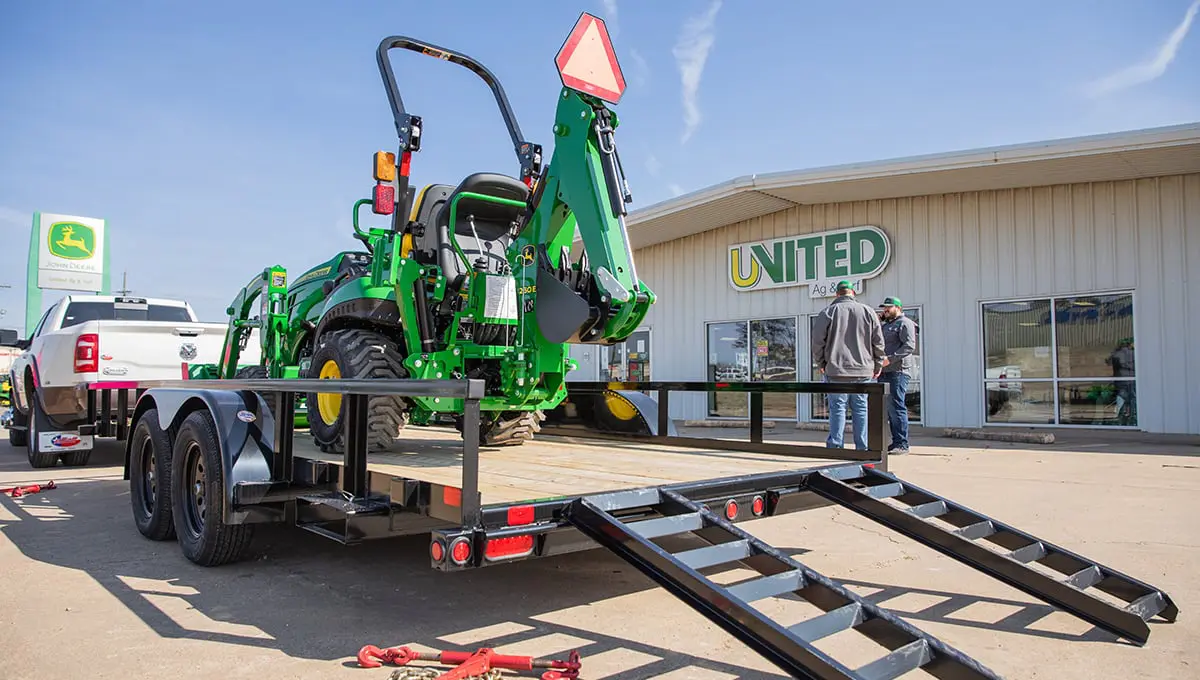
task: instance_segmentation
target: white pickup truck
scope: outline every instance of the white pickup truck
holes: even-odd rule
[[[8,370],[12,386],[12,409],[9,436],[10,445],[27,447],[30,464],[34,467],[53,467],[60,458],[68,466],[86,465],[94,444],[95,423],[88,422],[88,383],[111,381],[186,380],[189,363],[217,364],[221,357],[226,324],[199,322],[187,302],[165,299],[85,295],[64,297],[47,311],[27,339],[16,343],[23,351]],[[247,347],[243,361],[257,362],[256,347]]]

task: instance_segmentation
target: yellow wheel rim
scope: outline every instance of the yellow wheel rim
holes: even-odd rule
[[[634,419],[638,413],[635,407],[625,398],[617,394],[610,392],[606,392],[604,396],[607,409],[614,417],[620,420],[626,421]]]
[[[335,422],[339,413],[342,399],[340,393],[318,393],[317,398],[319,415],[326,424],[331,424]],[[337,379],[341,377],[340,369],[333,360],[328,360],[323,364],[318,379]]]

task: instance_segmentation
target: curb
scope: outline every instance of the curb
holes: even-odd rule
[[[951,428],[943,429],[941,437],[965,439],[1041,444],[1047,445],[1055,443],[1055,437],[1053,433],[1012,432],[1002,432]]]
[[[750,420],[684,420],[681,426],[688,427],[729,428],[735,428],[748,429],[750,426]],[[770,429],[776,426],[775,421],[763,420],[763,429]]]

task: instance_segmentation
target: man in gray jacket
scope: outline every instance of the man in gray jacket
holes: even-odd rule
[[[842,281],[837,284],[837,297],[814,319],[811,342],[812,361],[824,375],[824,382],[845,383],[864,383],[877,379],[886,364],[885,348],[880,319],[872,308],[855,300],[855,293],[849,281]],[[829,394],[827,398],[829,413],[829,433],[827,439],[827,448],[843,448],[846,408],[849,403],[855,445],[858,450],[866,450],[867,398],[865,394]]]
[[[885,298],[880,307],[883,334],[888,364],[877,380],[889,384],[889,394],[887,399],[889,428],[891,432],[891,443],[888,449],[890,455],[907,453],[909,448],[908,432],[909,422],[906,400],[907,389],[915,363],[914,353],[916,349],[917,331],[915,323],[903,313],[901,300],[895,296]]]

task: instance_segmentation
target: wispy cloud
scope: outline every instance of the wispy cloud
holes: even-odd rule
[[[648,62],[640,52],[634,48],[630,48],[629,53],[633,66],[633,70],[631,74],[631,79],[634,86],[638,88],[642,88],[649,82],[650,72]]]
[[[679,196],[685,193],[682,187],[675,183],[671,183],[668,185],[668,189],[671,193],[673,197]]]
[[[1151,59],[1122,69],[1094,82],[1087,87],[1087,91],[1090,96],[1095,97],[1155,80],[1164,74],[1167,68],[1175,58],[1179,48],[1188,33],[1200,7],[1200,0],[1194,0],[1186,12],[1184,18],[1165,40]]]
[[[681,143],[686,143],[701,123],[702,117],[697,100],[698,91],[706,61],[715,40],[715,19],[723,0],[713,0],[703,13],[689,18],[684,22],[678,39],[673,49],[673,54],[680,72],[682,88],[682,100],[684,111],[684,126]]]
[[[601,0],[604,12],[604,16],[602,17],[611,37],[616,38],[619,33],[618,14],[618,8],[616,0]]]
[[[659,177],[661,170],[661,163],[653,153],[646,158],[645,165],[647,171],[651,176],[656,178]]]
[[[31,227],[32,213],[22,211],[6,206],[0,206],[0,223],[11,224],[16,226]]]

